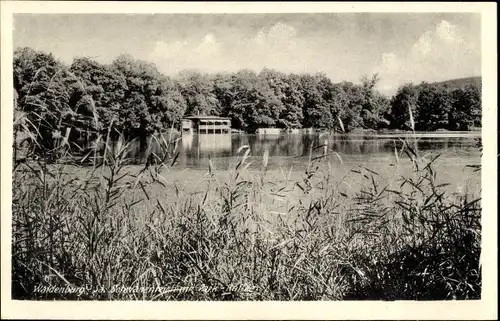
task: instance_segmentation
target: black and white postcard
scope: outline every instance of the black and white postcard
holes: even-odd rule
[[[497,154],[496,3],[285,3],[206,2],[194,3],[154,2],[48,2],[2,1],[2,19],[2,317],[46,318],[305,319],[483,319],[496,318]]]

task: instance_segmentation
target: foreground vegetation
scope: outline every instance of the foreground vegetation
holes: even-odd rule
[[[203,188],[201,193],[178,188],[170,189],[168,170],[177,160],[176,143],[165,138],[156,162],[148,163],[142,170],[133,172],[125,166],[129,144],[111,145],[107,134],[103,160],[95,159],[93,166],[80,169],[85,175],[75,175],[67,165],[49,164],[43,157],[33,161],[14,161],[13,180],[12,294],[14,299],[247,300],[436,299],[479,299],[481,291],[481,269],[479,263],[481,236],[479,191],[466,190],[458,194],[449,194],[434,167],[436,156],[430,159],[420,155],[411,141],[404,141],[401,149],[395,148],[393,174],[385,177],[368,168],[356,167],[338,180],[333,174],[336,164],[342,160],[338,154],[321,146],[311,149],[305,171],[300,179],[293,179],[288,169],[283,169],[282,178],[269,177],[267,152],[257,164],[249,164],[250,150],[245,145],[240,148],[236,162],[224,179],[219,179],[210,160],[206,175],[197,184]],[[72,294],[40,291],[40,285],[79,288],[85,291]],[[67,140],[61,138],[52,152],[65,159],[71,159]],[[412,168],[402,176],[404,166]],[[76,159],[70,166],[79,166]]]

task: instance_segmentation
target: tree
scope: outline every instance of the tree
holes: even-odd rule
[[[335,84],[332,89],[332,94],[333,100],[331,105],[331,114],[333,115],[335,124],[334,129],[342,131],[348,131],[351,120],[356,116],[351,114],[350,105],[348,94],[345,89],[341,84]]]
[[[66,132],[67,121],[75,113],[70,107],[71,92],[70,87],[77,81],[68,72],[67,67],[55,59],[53,55],[27,48],[19,48],[14,51],[13,67],[14,89],[18,95],[17,102],[19,111],[25,115],[32,132],[36,138],[36,153],[51,153],[55,149],[55,144],[62,132]]]
[[[186,102],[187,106],[186,114],[191,115],[219,115],[221,110],[221,106],[217,98],[214,88],[213,82],[208,76],[195,71],[185,71],[180,74],[179,80],[181,92]]]
[[[282,123],[279,120],[281,114],[285,108],[282,99],[284,98],[285,80],[285,75],[274,70],[265,68],[259,73],[257,83],[256,81],[255,91],[257,103],[253,113],[253,129],[256,129],[260,127],[281,127]]]
[[[281,102],[276,96],[273,90],[266,79],[249,70],[242,70],[228,78],[222,79],[219,74],[216,86],[216,92],[222,102],[222,114],[231,118],[233,127],[252,132],[261,127],[271,127],[275,126],[282,108]]]
[[[124,133],[126,138],[139,138],[140,144],[141,152],[145,151],[147,144],[147,137],[155,132],[165,130],[165,125],[180,122],[177,118],[184,113],[185,106],[185,102],[176,92],[179,87],[173,86],[169,83],[169,79],[163,75],[157,70],[155,65],[139,60],[135,60],[131,57],[126,55],[121,55],[113,62],[112,67],[124,77],[127,85],[123,101],[123,109],[120,110],[118,118],[123,120]],[[173,107],[176,102],[181,104],[179,106]],[[173,118],[168,120],[167,115]]]
[[[410,124],[410,114],[409,110],[412,110],[413,117],[418,116],[418,110],[417,112],[419,92],[417,88],[412,84],[405,84],[399,88],[395,96],[391,99],[390,126],[391,128],[398,129],[407,129],[411,128]]]
[[[304,118],[303,127],[328,128],[332,125],[332,116],[330,110],[329,105],[325,103],[324,96],[326,90],[329,85],[324,75],[317,75],[313,76],[309,75],[301,75],[302,94],[304,98],[303,112]]]
[[[253,71],[247,70],[241,70],[232,77],[231,83],[230,92],[227,96],[230,97],[230,104],[227,108],[226,112],[226,116],[231,118],[233,127],[245,130],[250,130],[253,122],[250,116],[255,105],[257,104],[255,92],[255,87],[258,80],[256,75]]]
[[[435,130],[441,128],[448,128],[448,116],[451,106],[451,102],[450,97],[446,89],[440,86],[432,85],[423,82],[419,87],[418,106],[418,112],[415,118],[416,126],[418,130]]]
[[[284,79],[284,87],[282,90],[283,95],[281,96],[281,100],[283,105],[283,109],[282,109],[277,122],[277,126],[283,128],[301,128],[304,117],[302,107],[304,104],[304,98],[303,94],[301,90],[301,86],[300,77],[296,75],[292,74]]]
[[[79,94],[84,102],[84,108],[88,109],[90,120],[89,129],[99,133],[106,133],[113,120],[113,127],[121,131],[124,131],[124,117],[120,117],[120,113],[123,112],[125,100],[125,94],[128,89],[125,76],[115,68],[109,65],[104,65],[85,57],[74,59],[69,69],[79,80],[77,92],[75,95],[77,101]]]
[[[236,96],[234,89],[236,78],[235,74],[225,73],[219,73],[213,76],[213,90],[214,94],[220,105],[220,115],[227,116],[230,114],[230,110],[234,100]]]
[[[364,126],[368,128],[374,129],[378,129],[383,126],[385,126],[385,122],[384,115],[388,112],[389,106],[388,99],[375,90],[376,85],[379,81],[378,74],[375,74],[370,78],[363,76],[361,80],[361,86],[363,94],[361,114],[362,121]]]
[[[159,88],[158,95],[154,96],[152,104],[157,112],[153,114],[154,126],[154,130],[160,132],[168,128],[177,126],[181,123],[181,119],[186,112],[187,108],[187,104],[185,99],[181,92],[180,85],[174,81],[167,77],[163,77]]]
[[[265,78],[265,75],[259,75],[250,96],[255,105],[248,110],[249,122],[249,130],[252,132],[259,128],[276,127],[279,116],[283,109],[283,105],[281,99],[276,93],[277,87],[273,88],[272,85],[271,79]]]
[[[349,82],[344,82],[340,85],[345,93],[345,98],[340,95],[341,103],[342,104],[348,103],[345,108],[341,113],[340,111],[338,117],[342,120],[345,132],[349,132],[352,128],[359,127],[363,127],[362,109],[365,102],[365,93],[362,87],[358,85],[353,84]],[[345,99],[346,102],[342,101]]]
[[[467,85],[466,87],[454,89],[451,93],[451,99],[452,101],[448,116],[449,122],[449,130],[470,130],[471,126],[480,127],[481,125],[481,95],[480,90],[477,86],[471,85]]]

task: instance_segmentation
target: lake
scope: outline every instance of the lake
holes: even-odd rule
[[[181,168],[204,169],[208,168],[208,158],[210,157],[212,164],[219,169],[228,169],[230,164],[236,161],[237,151],[241,146],[248,145],[251,151],[249,160],[260,163],[266,149],[269,154],[269,169],[280,167],[302,167],[307,163],[311,147],[313,157],[321,155],[324,151],[325,142],[329,153],[335,152],[343,163],[375,163],[391,161],[395,160],[395,146],[400,151],[403,145],[400,138],[411,137],[416,140],[420,156],[439,153],[449,160],[456,162],[479,162],[481,153],[478,147],[480,143],[480,132],[475,133],[419,133],[409,136],[402,134],[305,134],[289,134],[275,135],[243,134],[191,135],[183,136],[179,142],[179,156],[175,167]]]
[[[259,177],[262,167],[264,151],[268,150],[269,158],[265,180],[273,183],[277,183],[287,177],[293,181],[301,181],[309,161],[309,153],[312,147],[312,158],[323,155],[326,141],[328,157],[315,164],[330,171],[333,181],[340,181],[352,170],[361,167],[369,168],[395,184],[398,177],[410,177],[412,173],[412,164],[407,155],[400,152],[403,146],[402,139],[416,140],[419,155],[429,160],[433,156],[440,155],[433,167],[438,173],[438,184],[445,183],[450,185],[445,188],[451,192],[465,192],[480,195],[481,185],[480,173],[466,165],[481,165],[481,132],[446,132],[444,133],[418,133],[411,135],[404,133],[381,134],[377,133],[325,134],[284,134],[280,135],[232,134],[192,135],[180,137],[177,146],[179,155],[174,166],[163,172],[167,189],[160,191],[151,189],[152,197],[160,192],[162,200],[166,200],[166,194],[173,203],[176,188],[189,192],[203,192],[208,184],[212,184],[206,176],[211,161],[215,180],[220,183],[229,182],[231,173],[228,169],[234,168],[238,161],[238,150],[242,146],[248,145],[251,151],[246,163],[251,162],[246,177],[250,179]],[[132,147],[130,157],[141,163],[146,158],[138,156],[139,145],[135,143]],[[127,167],[131,173],[138,173],[144,166],[132,165]],[[151,140],[150,151],[160,154],[160,147]],[[396,167],[395,146],[398,152],[399,162]],[[347,181],[352,181],[356,177],[350,177]],[[240,159],[243,152],[239,152]],[[272,184],[266,186],[271,189]]]

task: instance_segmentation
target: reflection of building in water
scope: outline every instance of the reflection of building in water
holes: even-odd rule
[[[186,133],[188,134],[183,134],[181,139],[182,141],[182,147],[184,151],[189,151],[192,149],[193,139],[194,135],[191,133]]]
[[[232,140],[231,139],[231,134],[214,135],[206,134],[195,135],[195,140],[197,151],[198,157],[203,155],[224,156],[229,156],[231,153]]]
[[[231,123],[229,118],[214,116],[190,116],[182,119],[182,131],[183,135],[196,133],[201,134],[229,134],[231,131]]]
[[[203,167],[207,164],[209,155],[213,158],[227,158],[229,161],[229,156],[231,156],[232,144],[232,134],[183,134],[181,142],[181,148],[177,163],[179,166],[188,167]],[[219,162],[217,169],[221,166]]]

